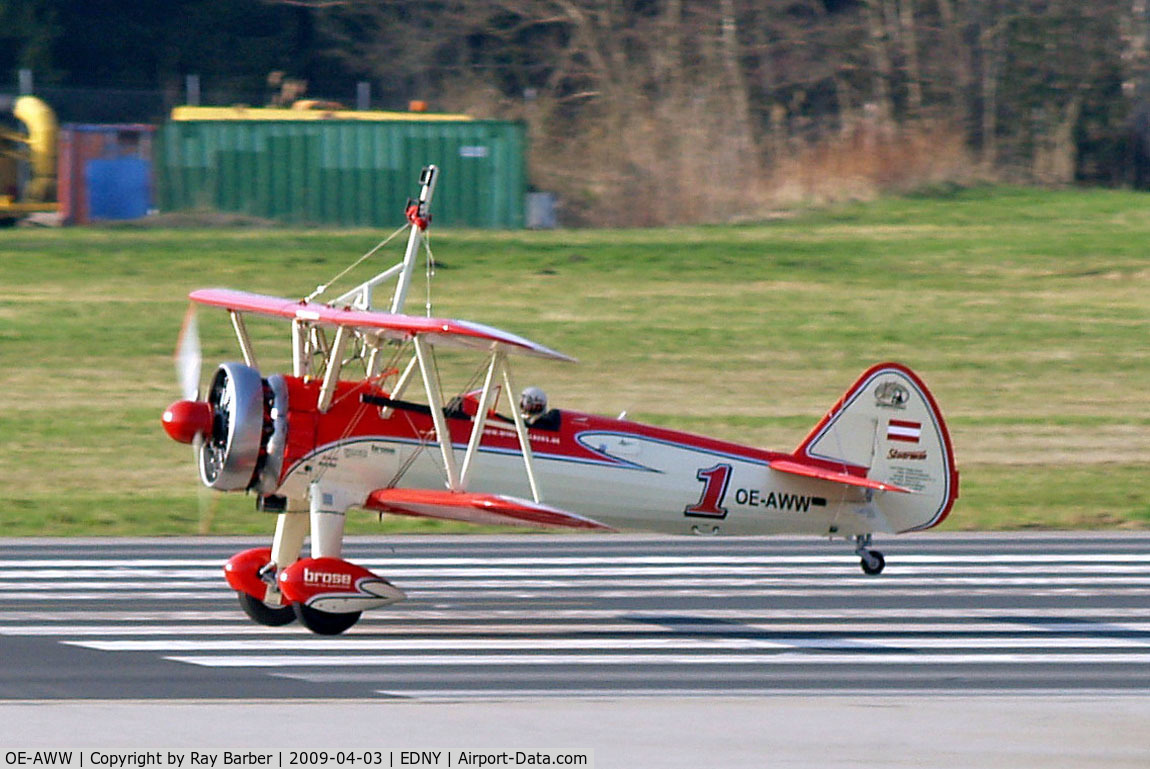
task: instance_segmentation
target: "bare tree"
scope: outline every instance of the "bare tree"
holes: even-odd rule
[[[868,33],[868,49],[870,54],[872,70],[873,101],[878,113],[878,118],[882,124],[888,125],[893,121],[894,111],[891,87],[893,72],[885,25],[883,21],[883,6],[880,0],[863,0],[863,12],[866,20]]]
[[[755,0],[267,0],[312,5],[346,59],[375,76],[385,94],[416,93],[441,108],[529,121],[535,182],[562,191],[570,215],[599,223],[654,223],[729,216],[753,209],[771,172],[870,178],[877,186],[898,179],[940,173],[941,140],[953,155],[952,167],[965,174],[967,145],[979,152],[986,175],[1004,166],[1057,181],[1073,177],[1078,163],[1074,149],[1085,120],[1113,131],[1121,116],[1104,96],[1111,70],[1119,73],[1129,113],[1149,70],[1147,0]]]
[[[907,112],[910,117],[917,118],[921,116],[923,107],[923,91],[919,57],[914,0],[898,0],[898,19],[907,90]]]

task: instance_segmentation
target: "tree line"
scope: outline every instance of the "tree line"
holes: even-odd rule
[[[369,79],[378,98],[400,105],[419,98],[440,109],[528,123],[535,185],[559,192],[569,221],[642,224],[752,216],[795,199],[828,199],[983,179],[1060,184],[1080,182],[1145,186],[1150,112],[1145,105],[1148,33],[1147,0],[526,0],[177,0],[147,15],[122,0],[0,0],[0,38],[20,24],[66,38],[71,13],[91,19],[99,9],[130,11],[138,52],[124,50],[118,76],[170,77],[194,68],[207,76],[256,82],[274,68],[309,81],[312,94],[339,79]],[[68,72],[68,56],[40,41],[8,55],[38,60],[42,69]]]

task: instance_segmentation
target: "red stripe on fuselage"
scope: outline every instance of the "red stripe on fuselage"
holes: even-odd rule
[[[361,402],[362,395],[387,396],[384,391],[365,381],[339,383],[329,412],[320,415],[316,409],[321,382],[293,377],[284,377],[289,393],[289,425],[284,474],[309,455],[342,442],[370,439],[403,442],[434,442],[435,430],[429,414],[401,408],[395,408],[387,419],[380,418],[380,406]],[[766,464],[789,455],[626,420],[620,420],[574,411],[562,411],[559,430],[534,428],[529,431],[533,453],[542,458],[591,463],[620,468],[644,469],[624,459],[596,451],[580,442],[578,436],[585,433],[606,433],[665,443],[708,454]],[[481,449],[519,454],[520,449],[514,423],[491,417],[485,427]],[[469,418],[448,418],[453,445],[464,448],[470,437],[473,421]]]

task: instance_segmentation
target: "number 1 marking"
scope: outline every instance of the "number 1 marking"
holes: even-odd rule
[[[722,505],[727,489],[733,467],[729,464],[718,464],[706,469],[699,469],[696,475],[697,479],[705,484],[699,501],[694,505],[686,507],[684,511],[685,515],[690,516],[718,518],[724,518],[728,511]]]

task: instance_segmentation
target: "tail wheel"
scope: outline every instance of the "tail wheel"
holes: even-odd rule
[[[362,612],[338,613],[327,612],[312,608],[300,603],[296,603],[291,606],[294,614],[304,626],[316,634],[325,635],[338,635],[353,626],[359,619]]]
[[[239,603],[244,612],[255,622],[262,625],[274,627],[284,626],[295,621],[296,615],[291,606],[274,607],[247,593],[240,591],[238,595]]]
[[[861,567],[864,573],[868,575],[877,575],[881,573],[885,567],[885,560],[881,552],[873,550],[868,550],[863,555],[861,559]]]

